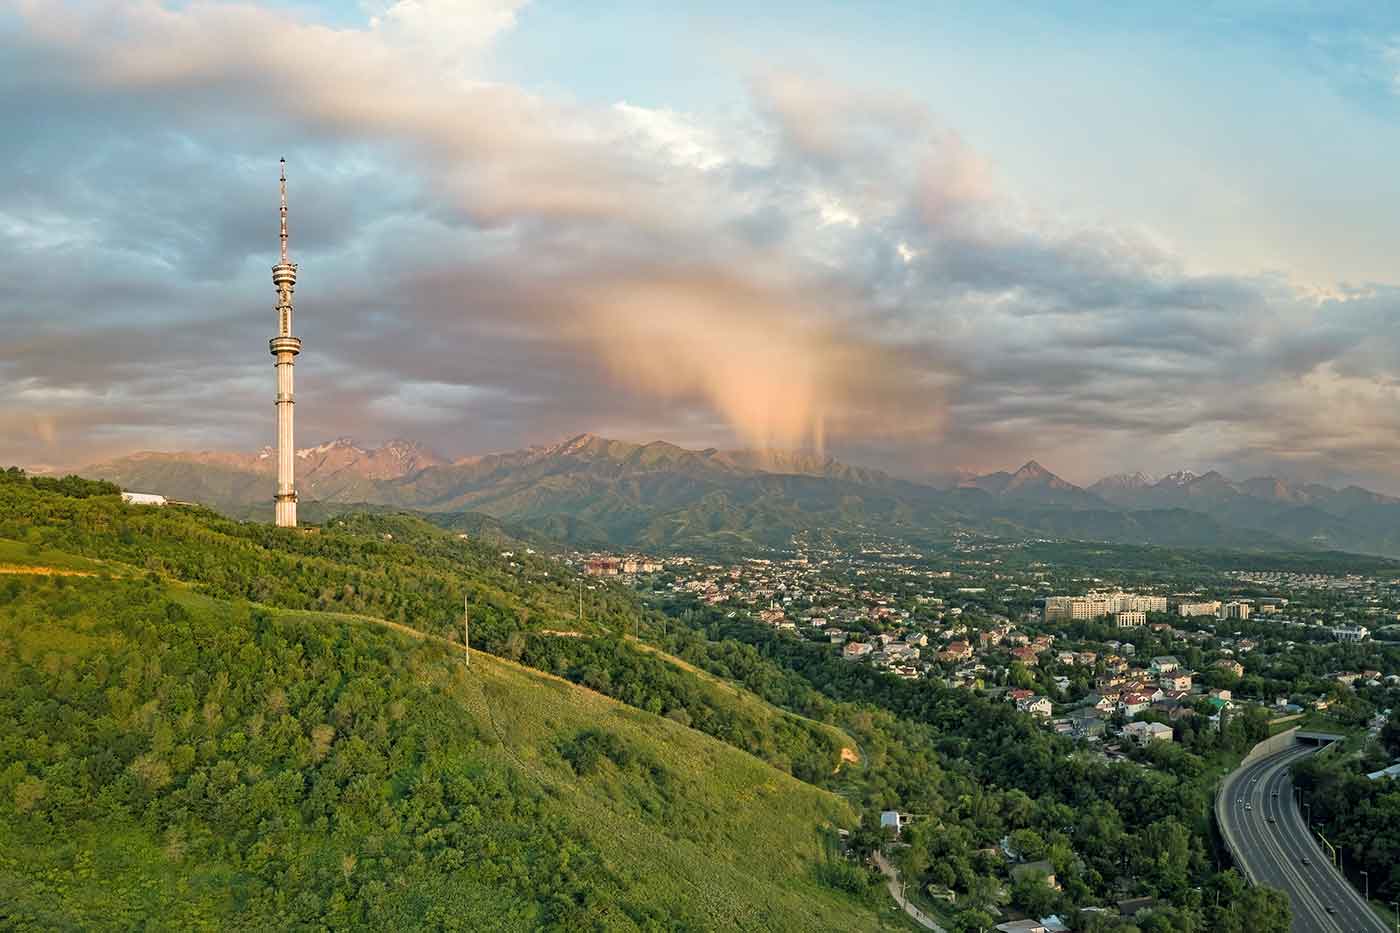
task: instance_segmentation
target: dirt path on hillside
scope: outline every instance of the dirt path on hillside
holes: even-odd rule
[[[97,575],[93,572],[64,569],[42,566],[0,565],[0,574],[37,575],[65,576],[76,577],[92,577]]]

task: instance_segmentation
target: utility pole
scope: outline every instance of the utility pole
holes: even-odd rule
[[[581,628],[583,621],[583,579],[581,575],[578,579],[578,623]]]
[[[1363,876],[1365,896],[1366,901],[1369,903],[1369,872],[1363,870],[1359,872]]]
[[[1341,871],[1341,865],[1338,850],[1327,840],[1319,829],[1316,832],[1318,838],[1326,845],[1329,852],[1329,860]]]
[[[465,664],[469,667],[470,663],[469,630],[468,597],[464,594],[463,633],[463,641],[465,656]]]
[[[1395,927],[1396,933],[1400,933],[1400,900],[1391,902],[1391,906],[1395,909],[1396,915],[1396,922]]]

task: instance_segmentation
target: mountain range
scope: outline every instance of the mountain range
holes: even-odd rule
[[[582,546],[699,548],[783,545],[797,531],[879,532],[913,541],[943,539],[958,531],[1172,545],[1282,549],[1313,546],[1400,557],[1400,500],[1354,486],[1342,489],[1262,477],[1235,482],[1216,472],[1175,472],[1157,479],[1139,473],[1108,476],[1086,488],[1066,481],[1033,460],[1017,470],[964,477],[950,484],[920,483],[802,451],[691,450],[661,441],[639,444],[583,434],[556,444],[450,460],[415,442],[397,441],[366,447],[346,437],[297,452],[298,486],[306,504],[364,504],[456,516],[454,525],[471,524],[463,515],[489,516],[525,535],[541,535]],[[267,517],[275,458],[268,449],[258,452],[139,453],[89,466],[80,472],[134,489],[200,502],[241,517]]]

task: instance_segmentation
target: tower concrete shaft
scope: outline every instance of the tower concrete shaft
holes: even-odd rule
[[[279,322],[277,335],[270,340],[270,351],[275,359],[276,380],[277,448],[277,485],[275,497],[275,524],[280,527],[295,527],[297,523],[297,494],[295,490],[294,397],[293,369],[295,357],[301,351],[301,340],[292,335],[293,299],[297,268],[288,258],[287,207],[285,164],[284,158],[281,162],[280,193],[280,262],[272,268],[272,276],[278,297],[276,308]]]

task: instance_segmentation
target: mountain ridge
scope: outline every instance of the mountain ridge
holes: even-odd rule
[[[398,440],[372,446],[344,437],[297,451],[298,485],[304,500],[441,513],[477,513],[577,545],[668,547],[767,547],[783,545],[796,530],[876,528],[898,537],[943,537],[959,530],[995,534],[1045,534],[1124,542],[1191,544],[1322,547],[1400,556],[1400,500],[1354,486],[1340,490],[1265,476],[1236,482],[1215,471],[1169,473],[1154,481],[1142,474],[1106,477],[1086,489],[1061,478],[1033,458],[1016,470],[977,475],[943,488],[807,451],[691,449],[661,440],[638,444],[583,432],[550,444],[450,459],[414,442]],[[83,474],[115,481],[124,488],[207,504],[234,514],[260,516],[268,507],[273,458],[266,453],[197,452],[187,453],[144,452],[86,467]]]

